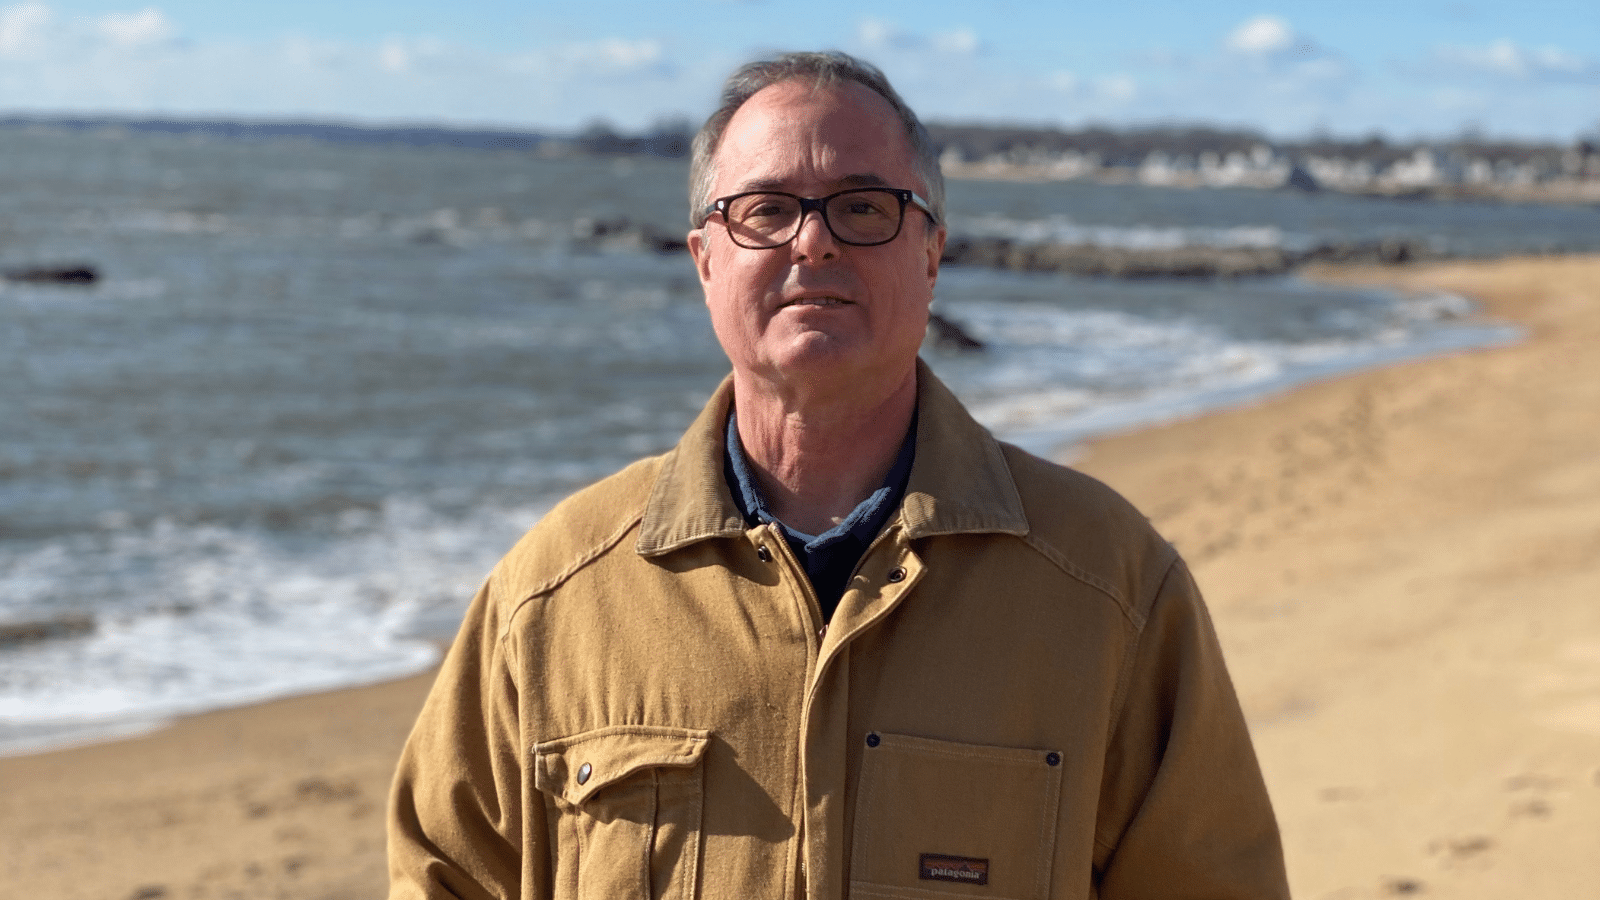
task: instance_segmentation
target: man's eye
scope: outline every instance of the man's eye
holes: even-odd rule
[[[844,209],[846,214],[855,217],[883,217],[889,214],[885,209],[867,200],[851,200]]]
[[[742,218],[749,219],[766,219],[783,217],[789,214],[789,207],[785,204],[773,201],[754,204],[743,213]]]

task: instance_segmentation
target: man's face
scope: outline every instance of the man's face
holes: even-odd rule
[[[945,232],[910,205],[900,234],[888,244],[868,247],[846,245],[833,238],[818,213],[807,214],[794,241],[777,249],[745,249],[733,244],[719,214],[689,236],[688,243],[699,272],[715,332],[736,371],[779,385],[871,391],[882,385],[891,390],[909,376],[926,327]],[[848,188],[882,186],[927,192],[915,171],[910,143],[892,107],[878,94],[854,82],[817,92],[807,83],[786,82],[763,88],[734,113],[714,157],[713,198],[754,190],[782,191],[805,197],[822,197]]]

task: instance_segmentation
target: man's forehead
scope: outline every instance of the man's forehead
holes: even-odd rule
[[[719,186],[727,191],[784,190],[801,169],[816,176],[818,167],[828,168],[828,181],[842,189],[852,187],[897,186],[914,170],[911,146],[899,116],[888,101],[870,88],[852,81],[820,86],[804,81],[784,81],[759,90],[732,117],[715,154]]]

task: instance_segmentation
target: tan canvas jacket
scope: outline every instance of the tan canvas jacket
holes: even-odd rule
[[[881,898],[885,900],[1104,898],[1275,898],[1287,896],[1278,834],[1247,731],[1204,605],[1177,555],[1121,497],[1089,478],[995,441],[922,366],[916,458],[902,507],[868,551],[827,626],[803,572],[774,528],[743,523],[723,477],[723,436],[732,389],[726,383],[673,452],[638,463],[562,502],[503,559],[475,599],[402,756],[390,805],[391,898]]]

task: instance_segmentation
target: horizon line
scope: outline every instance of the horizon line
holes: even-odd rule
[[[377,137],[386,133],[421,132],[563,141],[581,140],[586,133],[600,131],[619,138],[640,138],[682,133],[683,127],[693,130],[692,119],[685,117],[661,117],[655,125],[626,131],[599,117],[575,129],[504,123],[451,121],[447,119],[365,119],[358,116],[184,112],[58,111],[0,109],[0,128],[34,125],[80,127],[162,125],[188,126],[188,130],[203,130],[208,126],[285,129],[303,128],[364,132]],[[925,120],[928,127],[998,131],[1011,130],[1070,135],[1098,130],[1127,134],[1165,130],[1208,130],[1283,144],[1319,142],[1360,143],[1375,139],[1397,146],[1474,141],[1530,147],[1570,147],[1580,142],[1600,140],[1600,129],[1578,132],[1567,139],[1463,131],[1454,134],[1395,137],[1377,127],[1358,132],[1341,132],[1321,127],[1296,136],[1277,135],[1257,126],[1210,121],[1167,118],[1121,123],[1090,121],[1075,125],[994,120]]]

